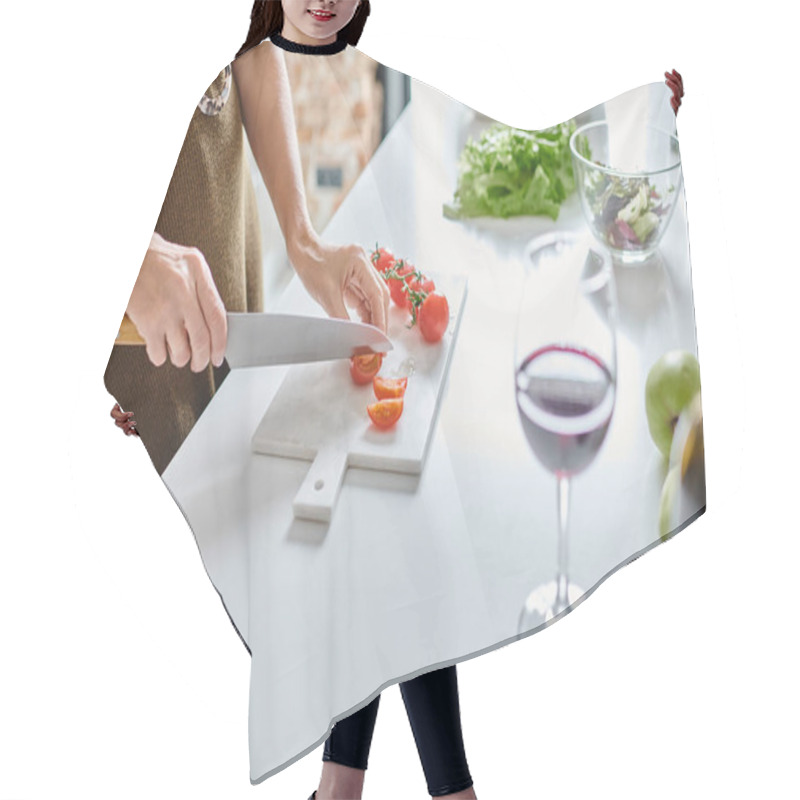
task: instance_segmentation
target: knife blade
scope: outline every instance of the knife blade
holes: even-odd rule
[[[377,327],[354,321],[323,317],[274,313],[249,313],[227,312],[228,331],[225,357],[231,369],[329,360],[376,353],[385,353],[393,349],[391,342]],[[144,340],[127,314],[125,314],[115,344],[144,345]]]
[[[324,317],[267,313],[228,313],[228,338],[226,357],[231,368],[300,363],[346,358],[353,356],[387,352],[393,349],[391,342],[377,327],[353,321]]]

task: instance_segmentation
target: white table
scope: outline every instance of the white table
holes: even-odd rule
[[[465,137],[465,108],[436,90],[413,80],[412,100],[323,234],[326,240],[374,246],[376,239],[427,272],[467,274],[469,292],[436,433],[421,477],[349,469],[330,525],[293,519],[292,502],[310,463],[250,453],[250,438],[289,367],[232,371],[162,477],[193,528],[207,571],[252,654],[250,709],[251,781],[264,779],[320,744],[333,722],[367,703],[382,688],[437,666],[447,665],[514,640],[521,605],[532,586],[553,578],[556,561],[556,480],[535,461],[522,434],[513,394],[515,309],[522,277],[520,257],[524,244],[538,232],[584,226],[576,196],[563,206],[558,224],[539,217],[465,224],[444,220],[441,209],[455,187],[455,160]],[[589,590],[609,573],[658,540],[657,509],[665,465],[647,433],[643,386],[649,366],[666,350],[677,347],[696,352],[694,320],[683,191],[662,245],[660,266],[616,269],[619,302],[617,405],[607,439],[594,464],[574,481],[571,520],[571,577]],[[275,308],[323,315],[295,277]]]

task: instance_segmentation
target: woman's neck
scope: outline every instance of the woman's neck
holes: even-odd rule
[[[285,24],[282,32],[273,34],[270,38],[273,44],[287,51],[315,55],[330,55],[343,51],[347,46],[347,40],[336,36],[323,39],[316,39],[303,35],[297,38],[291,37],[289,27]]]
[[[323,39],[317,39],[306,34],[291,23],[291,21],[284,17],[284,22],[281,34],[285,39],[302,45],[311,46],[331,44],[337,42],[337,33]]]

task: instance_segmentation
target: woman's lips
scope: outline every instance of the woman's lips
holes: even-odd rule
[[[314,10],[309,10],[308,13],[312,15],[316,19],[322,21],[327,21],[336,15],[329,12]]]

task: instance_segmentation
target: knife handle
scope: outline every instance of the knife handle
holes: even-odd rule
[[[144,345],[145,342],[135,325],[125,312],[121,323],[118,334],[115,340],[115,345]]]

